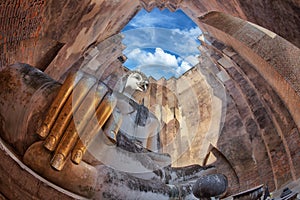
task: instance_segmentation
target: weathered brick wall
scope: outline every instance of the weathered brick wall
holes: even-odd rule
[[[207,155],[209,159],[212,153],[212,155],[218,159],[212,164],[216,166],[217,166],[219,172],[225,174],[228,179],[228,195],[230,195],[238,192],[239,190],[240,192],[240,183],[238,175],[231,164],[227,159],[217,148],[213,147],[212,147],[209,154]]]
[[[179,8],[183,9],[200,27],[203,24],[197,19],[212,10],[218,11],[247,20],[257,23],[272,30],[293,43],[294,45],[299,46],[299,18],[298,14],[299,8],[299,3],[291,0],[287,1],[285,0],[277,1],[276,4],[271,3],[265,4],[261,0],[249,1],[240,1],[236,0],[226,1],[215,1],[193,0],[185,1],[177,0],[159,1],[151,0],[97,1],[85,0],[80,2],[71,0],[58,2],[54,0],[46,1],[40,0],[36,1],[32,0],[28,1],[13,0],[0,2],[0,11],[1,15],[0,19],[0,45],[1,65],[17,62],[24,62],[32,65],[44,70],[49,66],[47,73],[58,81],[60,75],[65,73],[69,67],[73,65],[77,60],[79,55],[91,44],[100,42],[109,37],[119,32],[142,6],[149,10],[158,7],[162,9],[166,7],[173,11]]]
[[[28,57],[35,52],[27,52],[27,47],[32,48],[35,46],[35,41],[37,41],[41,33],[41,25],[43,21],[42,13],[45,5],[45,1],[41,0],[31,0],[27,1],[15,0],[10,1],[1,1],[0,4],[0,68],[6,65],[17,61],[13,58],[15,57],[15,52],[22,52],[23,56]],[[26,44],[25,40],[26,41],[31,41],[30,44]]]
[[[227,91],[228,99],[225,106],[227,110],[224,122],[224,127],[212,153],[217,157],[216,164],[219,170],[226,173],[232,181],[231,191],[243,190],[261,183],[268,183],[272,190],[287,182],[299,177],[300,170],[299,153],[300,102],[299,93],[299,49],[294,46],[299,46],[299,3],[291,0],[280,0],[275,3],[264,4],[262,0],[249,1],[245,0],[215,0],[211,1],[201,0],[170,0],[166,1],[144,0],[114,0],[94,1],[88,0],[80,1],[32,0],[26,1],[15,0],[0,2],[0,67],[16,62],[25,62],[46,71],[53,78],[61,81],[71,67],[77,68],[81,66],[83,53],[92,46],[98,44],[121,30],[124,26],[142,6],[149,10],[155,7],[174,9],[181,8],[198,24],[221,41],[234,48],[236,53],[228,57],[236,64],[222,70],[231,78],[223,81]],[[155,81],[151,80],[150,88],[144,103],[154,112],[161,113],[163,131],[170,135],[162,136],[164,144],[173,139],[179,132],[182,115],[179,104],[187,102],[183,97],[177,94],[178,84],[174,83],[174,88],[167,83],[163,85],[171,89],[165,93],[164,87],[159,88]],[[113,46],[109,47],[100,62],[106,63],[104,71],[95,71],[104,75],[110,86],[114,87],[118,78],[127,71],[115,57],[123,50],[120,45],[116,54],[112,54]],[[274,31],[292,43],[286,42],[283,38],[270,36],[260,31],[244,21],[233,20],[231,15],[255,22]],[[186,160],[198,161],[200,139],[195,148],[182,157],[182,164]],[[165,107],[175,94],[178,101],[163,111],[162,106],[156,106],[158,101]],[[209,114],[209,105],[204,103],[199,108],[204,116]],[[180,152],[182,142],[179,137],[172,149]],[[211,53],[211,57],[217,63],[223,54]],[[163,124],[169,111],[174,114],[175,118]],[[219,11],[225,14],[202,16],[213,10]],[[12,190],[11,186],[2,181],[0,186],[8,191]],[[212,79],[207,79],[208,84],[213,88]],[[12,200],[20,196],[6,196]],[[12,166],[9,162],[0,167]],[[188,122],[192,128],[193,119]],[[218,51],[223,50],[220,44]],[[16,177],[24,175],[18,173]],[[2,180],[9,179],[5,176]],[[198,87],[195,83],[194,88]]]
[[[298,1],[290,0],[278,0],[275,2],[271,0],[214,0],[210,1],[202,0],[191,0],[187,1],[184,1],[180,4],[180,8],[192,19],[202,28],[201,18],[206,14],[212,11],[216,11],[232,16],[237,17],[250,22],[257,24],[270,30],[276,33],[284,38],[299,48],[300,47],[299,34],[299,25],[300,19],[299,14],[300,4]]]
[[[299,147],[299,131],[289,111],[279,96],[274,90],[250,63],[237,53],[220,42],[215,40],[209,55],[215,63],[219,65],[219,69],[213,69],[213,65],[208,66],[208,62],[203,62],[203,68],[199,67],[206,76],[211,78],[207,80],[210,87],[217,85],[214,81],[212,74],[205,74],[208,71],[214,71],[216,77],[220,70],[229,76],[222,81],[226,90],[226,115],[223,128],[218,139],[216,145],[211,152],[218,159],[212,163],[217,166],[218,170],[226,174],[230,181],[230,187],[229,194],[248,189],[263,184],[267,184],[271,190],[277,189],[283,185],[299,177],[299,156],[300,152]],[[178,156],[178,152],[186,146],[191,146],[183,154],[180,158],[173,163],[175,165],[182,165],[194,163],[201,163],[203,160],[199,154],[203,145],[204,138],[200,128],[197,133],[200,134],[195,138],[189,144],[185,144],[182,140],[184,135],[189,134],[188,129],[182,130],[183,126],[182,121],[184,115],[188,121],[188,127],[191,129],[196,127],[193,121],[192,112],[187,110],[180,113],[178,125],[178,133],[181,141],[173,144],[176,145],[171,149],[174,157]],[[201,80],[195,72],[184,74],[180,79],[171,79],[168,83],[175,81],[177,86],[172,90],[178,100],[178,107],[191,105],[190,98],[191,96],[182,91],[194,91],[199,92],[199,99],[204,98],[205,90],[199,88],[201,84]],[[154,91],[155,99],[154,104],[162,105],[162,87]],[[163,141],[172,139],[171,134],[163,128],[161,133]],[[198,103],[201,111],[201,115],[208,115],[212,111],[203,110],[205,104]],[[180,81],[192,83],[194,81],[195,85],[188,87],[188,84],[182,85]],[[227,59],[230,65],[224,63],[223,59]],[[210,122],[205,122],[206,129]],[[201,117],[201,120],[205,121],[205,117]],[[211,105],[210,101],[205,102]],[[204,161],[203,164],[210,164]],[[180,87],[187,88],[182,90]],[[149,102],[146,97],[146,102]]]
[[[275,2],[271,0],[263,1],[242,0],[238,0],[240,6],[247,18],[247,20],[260,25],[274,32],[283,37],[295,45],[300,47],[300,40],[299,36],[300,26],[300,17],[299,13],[300,9],[300,1],[287,0],[277,1]],[[290,31],[294,29],[296,31]]]
[[[226,44],[233,47],[240,55],[256,69],[258,73],[262,75],[267,82],[275,91],[283,101],[297,125],[298,129],[300,126],[300,108],[299,77],[300,73],[299,69],[300,57],[300,49],[291,44],[282,38],[252,25],[240,19],[225,14],[213,12],[209,14],[201,20],[205,25],[206,30],[210,32],[214,37]]]
[[[80,3],[72,0],[60,2],[63,5],[56,5],[56,1],[53,0],[49,9],[50,12],[47,23],[48,31],[44,34],[57,38],[66,45],[64,46],[50,64],[45,71],[49,75],[56,80],[59,80],[61,74],[65,73],[72,64],[93,44],[97,45],[106,39],[120,32],[121,30],[135,14],[140,8],[139,0],[110,1],[112,0],[96,1],[86,0]],[[60,13],[55,13],[58,8]],[[106,60],[104,56],[103,63]],[[56,15],[59,15],[57,20]]]
[[[267,184],[271,190],[277,189],[283,185],[299,177],[299,165],[300,153],[299,146],[300,142],[299,131],[295,122],[283,101],[275,91],[258,72],[255,67],[235,51],[217,40],[212,40],[213,47],[208,46],[209,56],[218,68],[207,61],[204,54],[200,59],[204,59],[199,66],[188,72],[178,79],[162,80],[152,82],[155,87],[145,98],[145,102],[152,102],[151,106],[159,106],[159,110],[153,109],[159,119],[164,119],[162,110],[175,106],[171,102],[168,106],[168,101],[172,101],[172,97],[168,98],[168,91],[177,98],[175,109],[181,108],[179,114],[175,114],[173,119],[178,121],[177,127],[172,121],[165,124],[167,129],[162,129],[161,134],[163,149],[172,154],[175,161],[172,165],[176,166],[195,163],[216,165],[219,171],[225,173],[231,181],[229,193],[231,194],[263,184]],[[209,132],[208,128],[211,122],[211,115],[215,113],[210,109],[217,104],[212,104],[211,97],[212,93],[225,101],[226,113],[224,119],[224,124],[220,134],[213,135],[210,131],[210,137],[217,139],[217,143],[213,144],[212,139],[207,141],[214,145],[211,153],[216,157],[216,161],[211,163],[206,162],[200,152],[204,149],[205,134]],[[173,137],[172,133],[176,133],[179,138],[172,147],[164,148]],[[193,95],[197,96],[198,108],[194,107],[191,101]],[[219,88],[220,80],[227,93],[221,94]],[[221,124],[223,119],[213,121],[213,126]],[[203,82],[203,77],[199,76],[197,69],[208,79]],[[190,135],[190,130],[197,130],[196,137]],[[205,83],[210,88],[216,87],[211,94],[211,89],[205,90]],[[185,144],[185,136],[192,138]],[[170,90],[163,90],[165,85]],[[201,122],[197,121],[199,113]],[[223,79],[218,76],[222,72]],[[206,129],[200,128],[202,123]],[[177,87],[171,87],[174,83]],[[184,153],[179,156],[179,152]],[[172,125],[173,129],[168,127]],[[167,91],[167,95],[163,94]]]
[[[3,148],[2,143],[0,145],[0,157],[1,161],[0,170],[0,189],[1,193],[5,199],[28,200],[36,199],[51,200],[56,199],[65,200],[69,200],[78,198],[80,196],[74,195],[72,197],[65,194],[62,189],[60,191],[51,187],[27,171],[26,167],[20,165],[14,160],[12,158],[10,154],[8,154],[6,148]],[[1,195],[0,199],[2,199]]]
[[[108,0],[104,1],[97,1],[85,0],[80,2],[71,0],[63,1],[50,0],[50,1],[37,0],[24,1],[15,0],[11,1],[4,1],[0,3],[0,52],[1,60],[0,67],[17,62],[23,62],[39,68],[46,71],[51,77],[57,80],[74,64],[88,47],[92,44],[96,44],[117,33],[122,29],[140,8],[139,0],[113,1]]]
[[[180,126],[179,133],[182,139],[181,143],[178,145],[181,146],[181,154],[177,161],[179,166],[182,166],[186,164],[192,164],[196,163],[201,164],[206,154],[205,143],[208,143],[205,139],[208,131],[209,132],[212,120],[212,89],[208,84],[205,78],[199,69],[202,66],[198,65],[193,68],[180,77],[176,82],[177,88],[178,107],[180,108],[180,117],[178,117],[179,124]]]
[[[233,168],[238,177],[240,190],[244,190],[262,184],[268,184],[271,190],[277,189],[288,182],[299,178],[299,156],[300,152],[299,147],[300,135],[296,124],[287,108],[282,100],[274,90],[266,81],[263,76],[258,73],[253,66],[234,50],[230,49],[230,54],[227,47],[220,42],[212,41],[213,46],[207,47],[215,49],[210,53],[218,55],[211,56],[226,72],[230,78],[224,82],[228,95],[226,120],[217,147],[226,158]],[[225,166],[218,160],[216,163],[221,169]],[[224,58],[228,61],[224,63]]]

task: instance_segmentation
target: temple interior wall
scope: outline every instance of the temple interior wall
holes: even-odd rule
[[[135,96],[138,101],[144,99],[144,103],[157,117],[161,124],[161,132],[160,136],[162,152],[169,152],[174,159],[174,166],[197,163],[205,165],[212,164],[228,176],[230,184],[230,194],[263,184],[268,184],[271,190],[275,190],[290,182],[300,178],[300,68],[299,15],[300,3],[292,0],[283,0],[275,2],[259,0],[252,1],[248,0],[168,0],[164,1],[146,0],[109,0],[59,1],[27,1],[15,0],[0,3],[0,69],[16,62],[27,63],[40,69],[57,81],[63,82],[69,71],[80,69],[97,76],[112,88],[118,89],[118,82],[129,70],[123,67],[124,58],[121,52],[126,48],[122,44],[122,37],[118,33],[140,9],[144,8],[149,11],[155,7],[166,8],[171,10],[182,9],[204,31],[207,42],[200,47],[199,64],[179,78],[164,79],[156,80],[150,77],[150,87],[146,94]],[[43,187],[39,187],[44,195],[50,194]],[[1,183],[1,189],[12,190]],[[14,166],[10,162],[3,165]],[[26,184],[18,186],[21,190]],[[8,179],[3,175],[0,179]],[[86,62],[92,58],[93,62]]]

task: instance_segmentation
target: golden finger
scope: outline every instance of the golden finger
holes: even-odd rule
[[[95,84],[84,99],[77,110],[73,116],[73,121],[72,119],[70,123],[59,144],[51,161],[51,166],[60,171],[63,167],[66,159],[69,154],[73,148],[80,134],[83,130],[87,123],[89,121],[96,109],[95,109],[98,105],[109,89],[104,85],[97,85]],[[102,95],[94,95],[99,93]]]
[[[92,86],[95,84],[96,80],[95,78],[89,77],[84,76],[79,82],[74,89],[72,93],[73,94],[68,97],[67,101],[61,111],[50,133],[46,139],[44,145],[48,150],[53,151],[54,151],[58,144],[61,137],[66,129],[72,118],[73,112],[75,112],[78,107]]]
[[[88,146],[91,142],[94,137],[99,133],[104,124],[108,119],[112,112],[116,104],[116,98],[112,95],[109,94],[105,96],[103,100],[98,107],[95,114],[94,113],[94,118],[97,122],[95,124],[95,120],[91,120],[91,124],[88,124],[88,125],[83,132],[84,133],[80,136],[80,140],[77,143],[72,153],[72,158],[73,162],[79,164]]]
[[[64,83],[61,87],[56,97],[51,105],[49,109],[46,117],[43,123],[39,129],[38,129],[37,133],[40,137],[45,138],[49,133],[59,113],[70,95],[72,91],[75,86],[79,81],[82,78],[83,74],[82,72],[76,72],[78,73],[73,73],[69,74]]]
[[[103,84],[95,84],[93,88],[90,90],[85,99],[84,99],[79,107],[76,111],[73,116],[78,133],[80,135],[82,134],[83,130],[88,123],[95,112],[98,106],[108,91],[108,87]]]
[[[63,167],[65,163],[67,157],[72,148],[74,147],[78,138],[78,136],[76,128],[73,120],[72,119],[59,144],[51,161],[51,166],[57,170],[59,170],[60,171]]]

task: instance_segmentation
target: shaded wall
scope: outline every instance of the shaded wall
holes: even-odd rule
[[[199,127],[199,132],[217,134],[210,138],[199,134],[195,144],[185,140],[192,147],[176,161],[178,165],[187,162],[194,162],[217,165],[219,170],[226,172],[231,181],[231,192],[247,189],[261,183],[268,183],[273,190],[285,183],[299,178],[299,129],[300,125],[299,68],[299,2],[290,0],[267,1],[259,0],[252,1],[242,0],[168,0],[164,1],[146,0],[108,0],[94,1],[90,0],[76,1],[27,1],[15,0],[0,3],[0,67],[6,67],[8,63],[25,62],[43,70],[56,80],[63,81],[67,71],[84,67],[94,69],[112,87],[116,87],[118,78],[127,72],[119,58],[123,48],[120,37],[114,37],[142,7],[148,10],[158,7],[162,9],[166,7],[173,11],[180,8],[206,32],[213,37],[211,41],[212,45],[202,51],[210,53],[208,57],[201,57],[203,66],[197,68],[207,78],[194,77],[193,73],[186,73],[183,77],[191,81],[197,79],[191,86],[208,92],[194,92],[199,104],[195,105],[200,112],[202,124],[198,124],[189,119],[184,127],[184,117],[193,117],[192,108],[185,107],[187,102],[183,83],[179,83],[182,79],[153,81],[146,101],[151,110],[159,116],[163,131],[162,138],[163,144],[173,141],[169,151],[175,153],[176,158],[182,148],[181,136],[177,141],[175,136],[187,134],[185,138],[190,138],[188,130],[195,126]],[[247,20],[272,30],[280,36],[270,34],[242,20]],[[224,95],[216,92],[221,83],[214,84],[217,76],[226,90],[226,100],[224,105]],[[212,116],[214,105],[221,106],[221,116]],[[97,62],[90,65],[84,61],[90,56],[96,56]],[[201,143],[203,138],[210,142],[206,154]],[[217,124],[212,124],[210,119],[221,119]],[[216,129],[206,129],[209,124]],[[97,46],[96,53],[91,51]],[[158,101],[161,106],[155,106]],[[211,61],[216,64],[211,66]]]
[[[299,82],[300,72],[299,68],[300,58],[299,59],[300,52],[299,48],[296,47],[280,37],[271,33],[266,32],[244,21],[225,14],[213,12],[205,16],[202,20],[205,29],[207,30],[219,40],[230,46],[231,46],[257,70],[278,94],[288,108],[297,124],[298,128],[300,127],[300,103]]]

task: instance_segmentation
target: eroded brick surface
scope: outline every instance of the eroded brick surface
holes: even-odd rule
[[[18,165],[2,148],[0,151],[1,166],[0,164],[0,190],[4,197],[8,199],[24,200],[41,199],[57,199],[68,200],[72,198],[50,187],[36,178]]]

